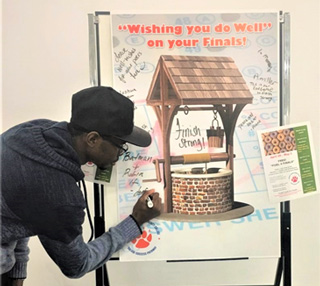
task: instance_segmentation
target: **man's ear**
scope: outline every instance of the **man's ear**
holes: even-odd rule
[[[86,142],[88,146],[92,147],[96,146],[96,144],[101,142],[102,139],[99,133],[95,131],[94,131],[87,133],[86,138]]]

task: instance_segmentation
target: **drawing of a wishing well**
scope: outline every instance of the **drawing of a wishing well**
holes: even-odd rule
[[[235,63],[231,57],[183,56],[164,55],[159,58],[146,101],[148,106],[152,106],[160,125],[163,143],[162,158],[154,159],[155,168],[158,182],[164,181],[164,201],[162,219],[181,221],[214,221],[234,219],[251,214],[255,209],[248,204],[234,201],[234,156],[233,137],[237,119],[246,104],[252,103],[253,97]],[[186,154],[172,156],[170,150],[170,136],[173,119],[178,112],[186,112],[200,112],[212,111],[215,115],[219,114],[223,126],[211,127],[207,131],[208,147],[218,147],[225,152]],[[225,162],[225,168],[218,168],[214,166],[215,162]],[[183,167],[172,172],[171,165],[183,165]],[[204,167],[192,168],[192,164],[203,165]]]

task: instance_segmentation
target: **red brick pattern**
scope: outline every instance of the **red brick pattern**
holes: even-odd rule
[[[232,209],[233,201],[231,189],[231,182],[232,174],[216,177],[196,178],[196,175],[191,178],[172,177],[172,191],[173,213],[193,215],[206,215],[222,213]]]

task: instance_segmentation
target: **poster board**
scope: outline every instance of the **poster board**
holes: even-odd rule
[[[151,108],[146,105],[146,99],[157,63],[161,54],[207,56],[232,56],[253,96],[253,104],[244,108],[236,125],[234,146],[236,157],[234,161],[235,173],[235,197],[254,206],[253,214],[232,220],[193,222],[180,222],[164,220],[155,220],[145,226],[145,237],[141,237],[149,246],[137,249],[134,245],[129,245],[120,255],[121,261],[169,260],[168,259],[245,258],[280,257],[280,215],[279,206],[268,202],[263,172],[255,130],[279,125],[279,30],[279,20],[277,11],[270,13],[245,14],[233,13],[194,14],[146,15],[139,14],[131,15],[111,15],[112,20],[113,58],[114,64],[113,87],[135,101],[136,107],[135,124],[147,129],[152,133],[155,144],[147,150],[131,149],[132,153],[117,164],[120,218],[127,215],[136,199],[133,195],[134,187],[145,188],[142,178],[155,178],[155,173],[152,158],[161,152],[159,134],[156,129],[156,117]],[[146,26],[156,23],[175,26],[207,28],[206,34],[218,33],[218,27],[229,27],[231,31],[219,32],[227,39],[231,39],[228,46],[212,47],[195,46],[191,47],[165,47],[151,48],[145,44],[153,39],[155,35],[143,35],[131,34],[118,27],[139,23]],[[197,122],[199,115],[191,115],[184,121],[183,115],[179,115],[179,122],[188,128],[191,122]],[[143,164],[143,169],[137,170],[131,162],[142,159],[149,164]],[[208,126],[212,119],[212,114],[205,114],[200,118],[211,118],[203,124],[192,125],[191,129],[197,126]],[[165,44],[172,40],[172,35],[164,35],[156,35]],[[243,45],[232,46],[232,38],[236,39],[241,34]],[[234,32],[235,26],[240,27],[245,22],[249,30]],[[161,194],[161,184],[148,182],[147,186],[156,188]],[[197,33],[194,43],[201,43],[204,31]],[[140,67],[134,76],[130,76],[130,65],[135,68]],[[173,140],[172,144],[178,153],[180,143]],[[203,143],[204,127],[200,127],[200,139]],[[128,73],[122,73],[119,64],[127,67]],[[186,151],[194,153],[194,148],[189,146]],[[131,61],[125,63],[123,59],[129,57]],[[180,35],[190,39],[192,35]],[[200,26],[198,21],[202,18],[203,22]],[[178,138],[177,132],[171,137]],[[176,253],[171,250],[180,249]],[[102,86],[105,80],[101,80]]]

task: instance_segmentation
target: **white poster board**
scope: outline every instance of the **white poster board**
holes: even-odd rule
[[[234,138],[234,185],[235,199],[249,204],[255,208],[251,215],[231,220],[218,221],[184,222],[157,219],[145,225],[143,235],[128,245],[120,254],[121,261],[189,259],[259,257],[280,257],[280,214],[278,204],[269,203],[256,130],[279,126],[279,22],[278,13],[235,13],[221,14],[217,13],[199,14],[111,14],[112,23],[114,88],[135,101],[135,124],[149,131],[153,138],[153,142],[150,147],[143,149],[130,147],[130,152],[124,155],[117,164],[120,219],[128,215],[137,198],[132,195],[139,189],[154,188],[163,195],[163,183],[153,182],[155,172],[154,159],[162,156],[162,142],[160,126],[155,113],[146,101],[159,58],[164,55],[231,57],[234,61],[253,97],[252,103],[245,106],[236,123]],[[212,112],[202,112],[202,114],[178,114],[172,126],[170,145],[172,154],[191,153],[204,152],[208,147],[204,133],[212,121]],[[194,135],[191,130],[199,130]],[[182,136],[179,130],[184,130]],[[195,140],[199,144],[192,144]]]

